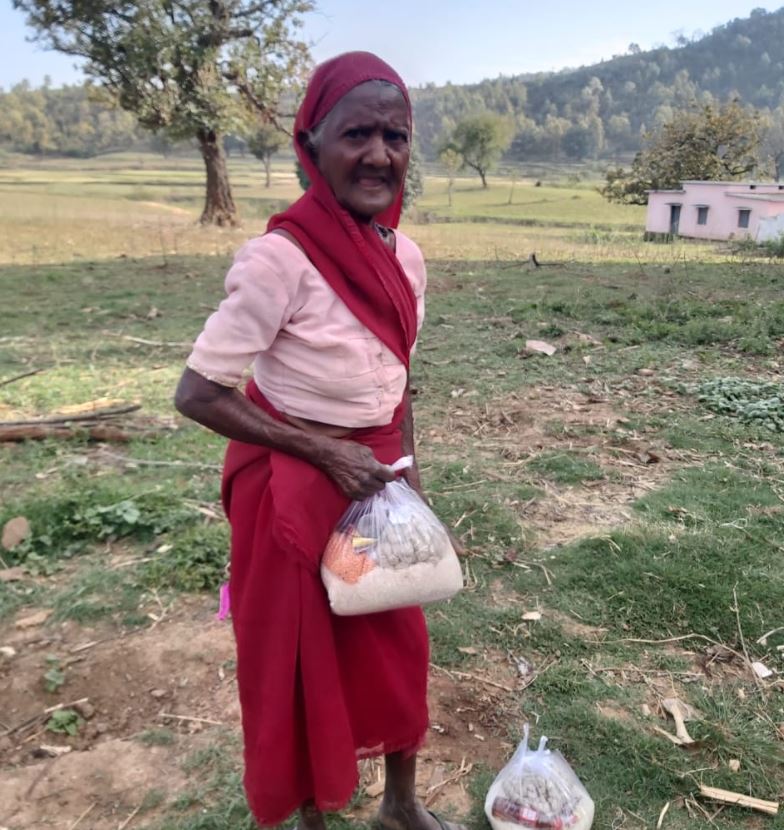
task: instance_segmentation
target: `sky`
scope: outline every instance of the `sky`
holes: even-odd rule
[[[673,45],[678,34],[691,37],[737,17],[747,17],[754,7],[773,11],[782,6],[782,0],[775,2],[731,0],[656,0],[646,3],[629,0],[459,0],[389,0],[371,3],[354,0],[317,0],[318,10],[306,16],[303,36],[312,43],[312,55],[318,61],[347,50],[362,49],[375,52],[395,67],[409,85],[477,82],[485,78],[587,65],[626,51],[630,43],[635,42],[644,50],[659,45]],[[25,24],[24,15],[13,8],[11,0],[0,0],[0,86],[6,89],[25,78],[38,86],[48,74],[54,85],[80,82],[83,76],[70,57],[46,51],[28,40],[32,32]]]

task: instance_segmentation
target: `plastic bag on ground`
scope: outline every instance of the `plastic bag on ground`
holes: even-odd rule
[[[554,830],[590,830],[594,816],[594,802],[577,776],[560,752],[546,749],[547,738],[543,736],[535,752],[528,747],[529,727],[526,723],[523,738],[512,758],[494,780],[485,801],[485,814],[494,830],[519,830],[523,828],[550,828]]]
[[[375,496],[351,504],[328,541],[321,564],[321,573],[333,614],[349,616],[425,604],[450,598],[462,588],[462,570],[445,528],[415,491],[402,478],[389,483]],[[412,464],[413,458],[406,456],[391,466],[397,472]]]

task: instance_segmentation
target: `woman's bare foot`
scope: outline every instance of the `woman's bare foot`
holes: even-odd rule
[[[297,830],[326,830],[326,826],[323,813],[317,809],[312,801],[308,801],[301,806]]]
[[[383,830],[467,830],[463,825],[447,822],[426,809],[418,799],[406,804],[396,802],[385,796],[380,806],[377,818],[377,822]]]
[[[383,830],[467,830],[461,825],[449,823],[427,810],[416,797],[416,754],[407,754],[403,752],[385,754],[385,791],[376,821]]]

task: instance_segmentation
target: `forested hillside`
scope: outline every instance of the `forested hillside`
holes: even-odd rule
[[[633,43],[625,54],[594,65],[561,72],[488,80],[472,85],[427,86],[413,91],[418,141],[426,158],[434,158],[439,141],[461,117],[486,110],[499,113],[514,121],[515,137],[507,156],[512,160],[610,157],[639,150],[641,134],[670,120],[674,111],[695,102],[704,103],[738,98],[745,104],[763,110],[773,121],[784,122],[784,8],[772,13],[757,9],[747,19],[736,19],[689,43],[682,38],[676,47],[642,51]]]
[[[34,89],[25,81],[5,92],[0,90],[0,146],[19,152],[40,155],[50,154],[87,157],[113,150],[125,149],[142,140],[149,141],[150,135],[138,127],[135,117],[112,105],[94,88],[88,85],[68,85],[57,89],[47,85]]]

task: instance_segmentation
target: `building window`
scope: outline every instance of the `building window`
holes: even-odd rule
[[[697,206],[697,225],[707,225],[707,220],[709,208],[708,206]]]
[[[751,209],[740,209],[738,216],[738,228],[748,228],[749,224]]]

